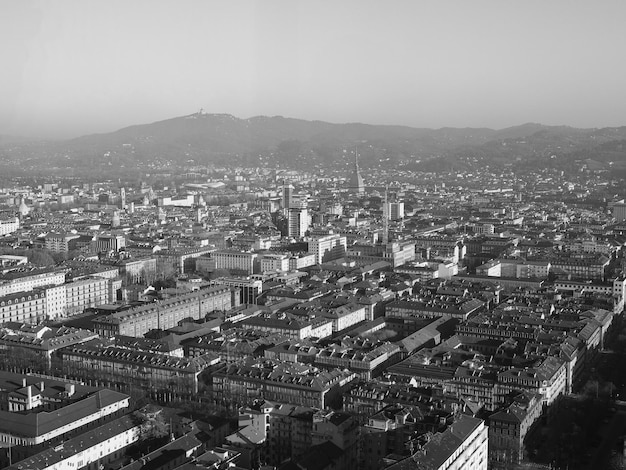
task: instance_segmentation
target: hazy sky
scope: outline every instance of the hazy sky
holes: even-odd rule
[[[626,1],[622,0],[376,0],[223,0],[1,0],[0,9],[0,134],[54,137],[71,137],[88,133],[112,131],[128,125],[145,123],[196,112],[201,108],[210,113],[228,113],[244,118],[259,115],[278,115],[335,122],[360,122],[428,127],[504,127],[529,122],[590,127],[626,125]]]

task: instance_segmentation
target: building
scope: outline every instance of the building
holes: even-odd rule
[[[43,270],[24,272],[10,272],[0,276],[0,296],[2,296],[14,293],[30,291],[38,287],[53,285],[60,285],[65,283],[66,273],[64,270],[42,269]]]
[[[616,220],[618,222],[622,222],[626,220],[626,204],[622,202],[623,203],[617,203],[613,205],[613,216]]]
[[[344,257],[347,247],[347,238],[338,234],[331,234],[320,237],[315,237],[308,241],[308,251],[315,255],[316,264],[319,264]]]
[[[385,244],[355,244],[347,248],[346,259],[355,262],[359,265],[369,265],[381,261],[389,262],[394,268],[415,260],[415,243],[406,241],[408,242],[392,242]]]
[[[164,250],[156,252],[157,266],[157,272],[167,272],[171,270],[175,273],[183,273],[193,271],[195,271],[196,265],[196,259],[204,255],[206,255],[214,251],[214,247],[195,247],[197,248],[178,249]]]
[[[0,237],[17,231],[20,227],[20,221],[18,217],[14,217],[16,218],[2,219],[0,221]]]
[[[388,470],[417,470],[421,469],[438,470],[488,470],[488,429],[482,420],[468,416],[462,415],[443,432],[434,436],[410,457],[399,461],[387,467]]]
[[[243,364],[231,364],[224,370],[213,373],[213,390],[215,399],[219,402],[242,403],[248,403],[256,398],[321,409],[339,404],[342,392],[346,386],[356,378],[356,374],[348,371],[321,371],[311,366],[289,363],[281,363],[277,361],[262,360],[258,361],[248,361]]]
[[[123,335],[135,337],[142,337],[149,331],[155,329],[165,330],[177,326],[180,321],[186,318],[192,318],[196,320],[203,318],[209,313],[217,310],[222,311],[230,310],[233,306],[233,300],[230,288],[225,286],[215,286],[178,296],[107,315],[100,315],[92,320],[93,330],[99,334],[106,337]]]
[[[63,373],[70,377],[74,377],[81,380],[92,380],[112,386],[123,383],[125,387],[134,386],[152,393],[165,392],[187,397],[198,392],[199,388],[198,378],[201,372],[220,361],[218,354],[207,354],[191,358],[177,357],[164,354],[136,350],[103,344],[98,341],[85,343],[66,347],[60,351],[63,367]]]
[[[404,202],[388,202],[386,208],[385,215],[391,220],[402,220],[404,217]]]
[[[260,269],[261,273],[272,272],[285,271],[289,271],[289,256],[285,254],[279,253],[265,253],[261,256],[260,263]]]
[[[97,335],[89,330],[64,327],[53,328],[41,325],[37,326],[26,323],[6,323],[0,337],[0,357],[6,368],[22,370],[30,370],[41,373],[49,373],[52,365],[52,357],[54,353],[63,347],[84,342],[97,338]]]
[[[44,450],[39,453],[7,467],[7,470],[50,470],[94,468],[90,465],[98,463],[102,465],[123,456],[126,448],[139,440],[141,433],[141,423],[132,416],[124,416],[81,434],[54,447]]]
[[[44,290],[39,289],[31,291],[11,294],[0,297],[0,323],[13,322],[20,322],[36,324],[46,319],[46,294]]]
[[[106,252],[118,252],[122,249],[126,247],[126,238],[122,235],[98,235],[95,239],[95,251],[99,253]]]
[[[26,458],[62,441],[93,424],[126,412],[129,406],[130,396],[115,391],[84,386],[70,381],[29,376],[4,372],[0,372],[0,382],[3,392],[0,404],[0,447],[11,447],[11,457],[13,462]],[[8,464],[8,456],[3,451],[0,455],[0,464],[4,469]]]
[[[524,456],[524,441],[533,424],[538,420],[542,412],[541,396],[531,394],[519,393],[514,396],[512,403],[508,403],[501,409],[489,416],[489,457],[491,462],[502,462],[520,464]]]
[[[282,195],[282,204],[283,212],[285,215],[288,213],[288,209],[291,207],[294,188],[291,184],[286,184],[283,180]]]
[[[46,235],[44,239],[45,241],[45,249],[58,253],[66,253],[74,249],[71,245],[71,241],[80,237],[80,235],[76,234],[59,233],[51,232]]]
[[[307,207],[290,207],[288,211],[288,230],[287,237],[298,239],[304,237],[310,225],[310,219]]]
[[[95,277],[81,278],[65,284],[66,296],[65,315],[70,316],[82,313],[86,308],[111,303],[114,299],[110,297],[109,280],[107,279],[93,276]]]
[[[260,256],[256,253],[244,252],[233,250],[219,250],[214,252],[210,255],[215,261],[215,269],[224,269],[238,273],[249,275],[259,272],[257,256]]]
[[[263,283],[261,280],[248,278],[219,278],[211,281],[211,285],[222,286],[228,286],[234,289],[236,295],[234,296],[233,307],[240,305],[255,304],[257,303],[257,299],[262,292],[262,287]]]
[[[157,272],[157,261],[156,257],[144,257],[121,260],[115,264],[119,267],[120,274],[125,284],[149,284],[155,280]]]

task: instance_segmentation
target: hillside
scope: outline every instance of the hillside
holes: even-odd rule
[[[362,166],[367,167],[401,162],[417,169],[432,170],[459,170],[488,165],[496,167],[560,166],[569,169],[591,159],[600,164],[626,168],[626,127],[598,129],[579,129],[562,126],[547,126],[531,123],[500,130],[481,128],[459,128],[426,129],[397,126],[372,125],[357,123],[337,124],[280,117],[259,117],[240,119],[230,115],[199,113],[152,123],[127,127],[111,133],[90,135],[61,142],[11,143],[0,148],[0,165],[9,173],[68,170],[79,175],[96,170],[107,173],[119,172],[125,174],[163,168],[211,164],[220,165],[280,166],[293,168],[342,167],[353,158],[354,149],[358,149]]]

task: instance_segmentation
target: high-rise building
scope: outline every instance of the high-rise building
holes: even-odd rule
[[[294,187],[290,184],[286,184],[283,180],[282,204],[283,212],[286,215],[291,207]]]
[[[354,168],[353,172],[350,176],[349,187],[351,192],[358,195],[362,195],[364,192],[364,182],[362,177],[360,173],[358,161],[358,153],[355,149],[355,157]]]
[[[288,218],[288,237],[300,238],[304,236],[309,227],[309,218],[308,211],[306,207],[301,207],[299,208],[293,207],[289,209]]]
[[[386,214],[389,220],[400,220],[404,218],[404,202],[388,202],[386,210]]]
[[[120,190],[121,209],[124,209],[126,206],[126,194],[125,189],[123,186]]]

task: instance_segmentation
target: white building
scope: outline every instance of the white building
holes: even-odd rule
[[[399,220],[403,219],[405,214],[404,211],[404,202],[388,202],[385,215],[387,215],[388,219],[393,220]]]
[[[268,272],[285,271],[289,271],[289,256],[285,254],[279,253],[267,253],[262,255],[261,260],[261,272],[264,273]]]
[[[44,288],[45,292],[45,310],[47,319],[53,320],[64,316],[66,313],[67,302],[66,289],[66,285],[61,285],[57,286],[51,286]]]
[[[305,206],[300,208],[290,208],[288,212],[288,236],[294,238],[300,238],[304,236],[309,227],[310,223],[310,219],[308,214],[308,210]]]
[[[18,216],[17,217],[4,220],[0,220],[0,236],[6,235],[14,232],[18,230],[20,226],[19,220]]]
[[[254,253],[242,252],[234,250],[222,250],[213,252],[211,256],[215,261],[215,269],[224,269],[238,271],[247,274],[254,274],[256,270],[258,254]]]
[[[316,264],[322,264],[320,263],[340,258],[345,254],[347,246],[347,238],[338,234],[331,234],[325,236],[312,238],[308,243],[308,251],[315,255]]]
[[[88,467],[92,464],[98,462],[102,465],[122,455],[121,451],[138,440],[141,434],[141,424],[130,416],[125,416],[81,434],[56,446],[45,450],[10,466],[8,470],[74,470]]]

